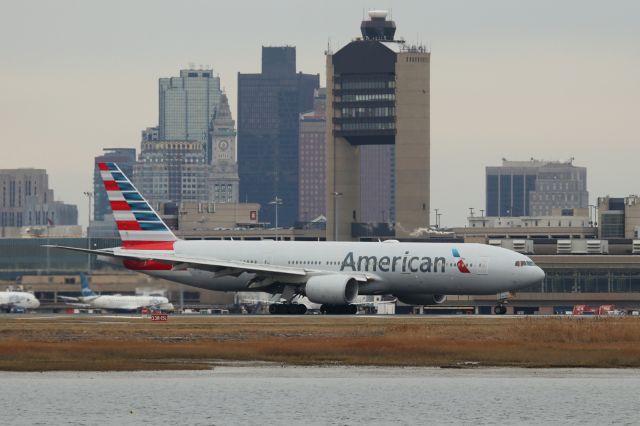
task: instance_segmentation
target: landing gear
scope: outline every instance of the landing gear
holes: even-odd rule
[[[269,313],[277,315],[303,315],[307,312],[307,308],[304,304],[292,303],[277,303],[269,305]]]
[[[357,313],[357,306],[352,304],[348,305],[336,305],[322,304],[319,311],[323,314],[334,315],[353,315]]]
[[[512,293],[508,292],[502,292],[504,293],[499,293],[497,296],[497,304],[494,308],[494,314],[498,315],[502,315],[506,314],[507,310],[507,307],[505,306],[509,301],[509,300],[513,295]]]

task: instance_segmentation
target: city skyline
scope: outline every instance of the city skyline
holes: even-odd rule
[[[590,204],[600,195],[622,196],[638,192],[635,161],[640,153],[634,114],[640,91],[640,29],[635,26],[640,6],[630,1],[611,6],[593,2],[541,2],[519,6],[506,1],[437,3],[396,2],[391,6],[394,20],[400,23],[398,36],[430,45],[433,55],[431,85],[432,90],[431,133],[432,157],[431,209],[439,208],[443,225],[463,225],[469,207],[481,208],[484,204],[483,167],[497,163],[500,158],[561,160],[573,157],[589,170]],[[81,3],[60,1],[54,4],[9,2],[0,20],[3,60],[0,107],[3,131],[1,147],[12,154],[0,156],[0,168],[34,167],[48,169],[51,186],[64,201],[78,205],[81,224],[87,216],[84,191],[91,190],[93,159],[105,147],[138,147],[140,129],[157,120],[157,79],[191,63],[209,65],[219,75],[229,96],[233,115],[237,115],[236,73],[260,69],[260,46],[290,44],[297,47],[298,69],[308,73],[320,73],[320,86],[324,86],[324,55],[329,39],[334,50],[355,37],[366,2],[354,2],[347,8],[335,1],[311,14],[294,2],[214,4],[190,1],[184,10],[168,9],[169,2],[143,2]],[[449,196],[463,186],[465,197]],[[610,162],[615,161],[617,173],[611,173]],[[185,44],[184,33],[191,36]]]

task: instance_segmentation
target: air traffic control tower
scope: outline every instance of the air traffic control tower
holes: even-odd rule
[[[410,45],[394,38],[396,27],[394,22],[387,19],[387,11],[370,11],[368,20],[361,23],[362,38],[358,38],[334,53],[327,51],[327,212],[326,240],[354,240],[381,237],[411,238],[413,231],[429,227],[430,197],[430,52],[423,46]],[[395,182],[394,200],[396,223],[392,224],[363,224],[360,220],[360,146],[381,144],[395,145]]]

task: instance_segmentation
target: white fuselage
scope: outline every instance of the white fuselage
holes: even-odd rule
[[[80,297],[81,302],[90,305],[92,308],[114,310],[127,310],[131,311],[143,308],[155,307],[164,310],[173,310],[173,306],[166,297],[154,296],[117,295],[102,295],[98,296]]]
[[[0,292],[0,307],[7,308],[11,308],[15,307],[25,309],[35,309],[39,307],[40,303],[36,297],[32,293],[26,292],[8,291]]]
[[[480,244],[373,242],[319,242],[255,241],[204,241],[177,241],[174,246],[175,255],[206,259],[217,259],[304,269],[310,275],[344,274],[351,275],[366,275],[368,280],[359,284],[359,294],[492,294],[519,289],[542,281],[545,273],[525,256],[511,250]],[[217,273],[199,269],[180,270],[153,270],[139,271],[155,276],[201,288],[224,291],[246,291],[255,274],[244,272],[238,276]],[[279,276],[278,282],[295,284],[306,278],[290,277],[284,280]]]

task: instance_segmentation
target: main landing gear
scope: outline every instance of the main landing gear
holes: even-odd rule
[[[348,305],[336,305],[322,304],[319,311],[323,314],[334,315],[353,315],[357,313],[357,306],[352,304]]]
[[[294,303],[277,303],[269,305],[269,313],[276,315],[303,315],[307,312],[307,308],[304,304]]]

